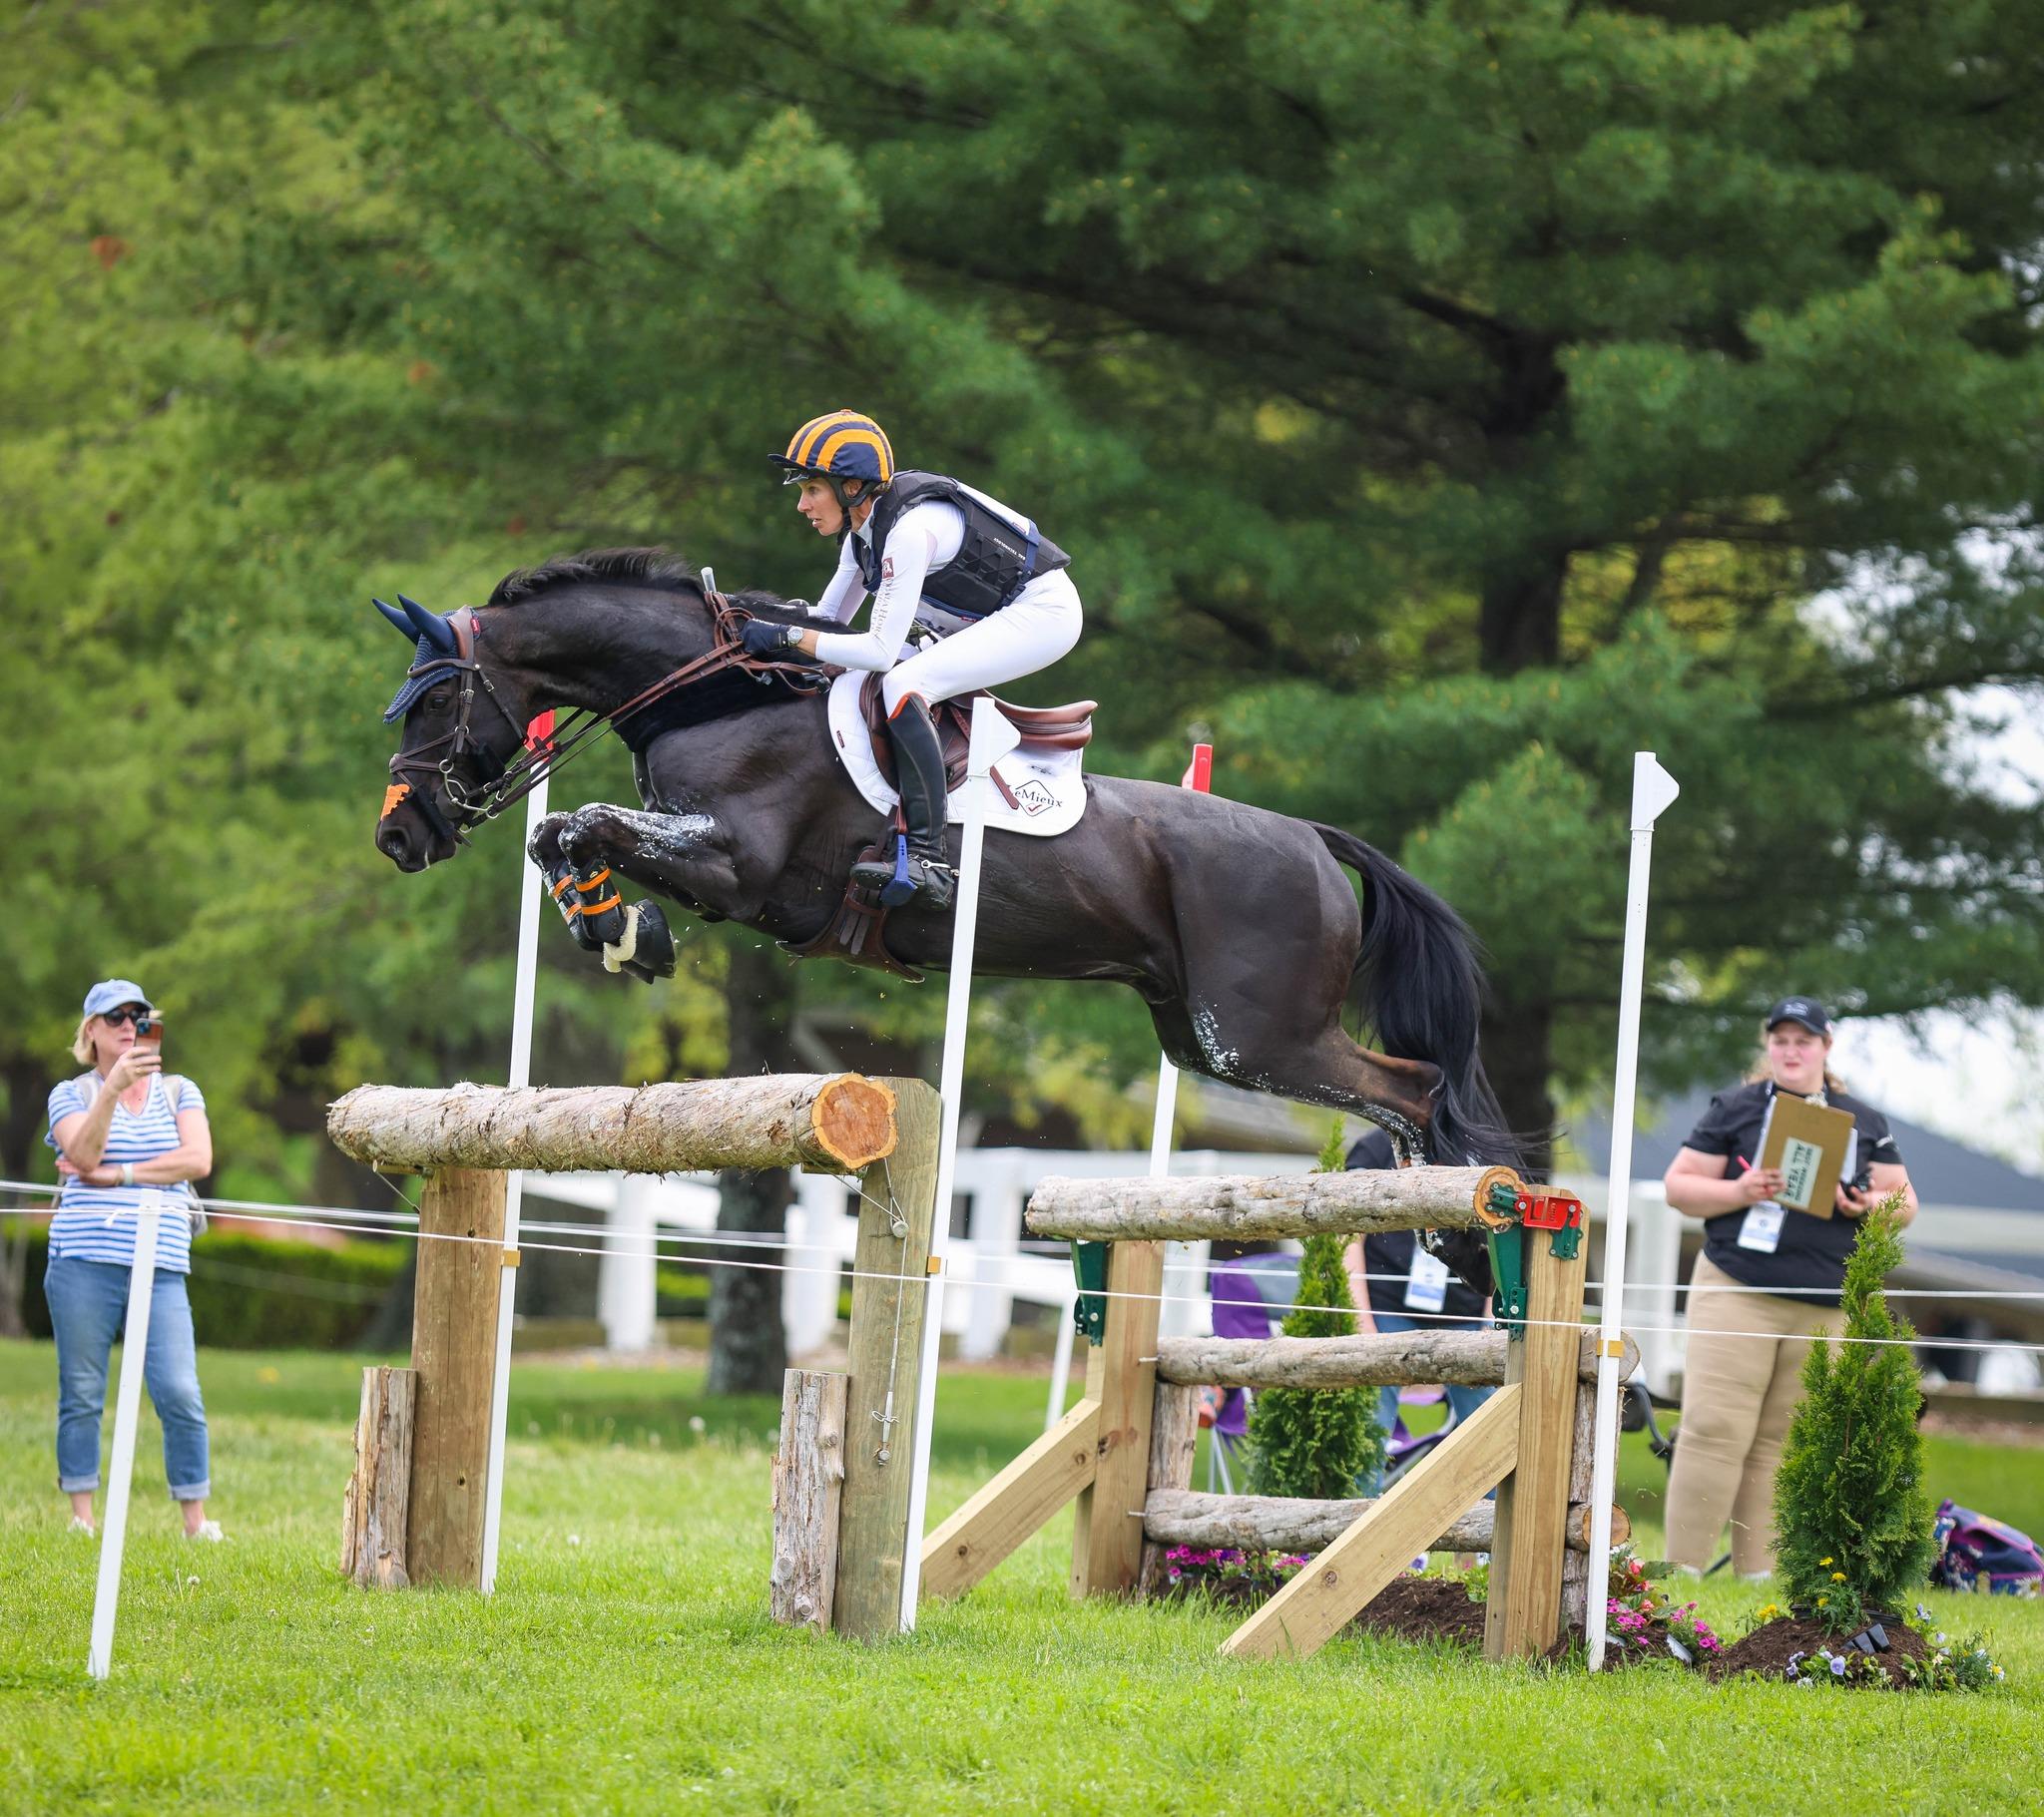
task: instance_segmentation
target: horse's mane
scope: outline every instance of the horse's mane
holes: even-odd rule
[[[700,574],[682,557],[658,546],[586,551],[578,554],[560,556],[532,568],[515,571],[499,582],[486,603],[490,607],[512,606],[560,588],[604,583],[643,586],[651,589],[702,593]],[[761,617],[783,623],[809,623],[800,611],[789,612],[786,601],[768,592],[750,590],[726,596]]]
[[[634,585],[665,589],[700,588],[700,577],[685,559],[659,546],[597,550],[556,557],[536,567],[515,571],[499,582],[486,603],[492,607],[515,605],[558,587],[606,583]]]

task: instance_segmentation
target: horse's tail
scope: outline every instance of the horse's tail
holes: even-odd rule
[[[1429,1062],[1442,1072],[1428,1135],[1433,1158],[1450,1163],[1520,1164],[1522,1153],[1484,1072],[1478,1049],[1483,980],[1475,939],[1457,913],[1440,897],[1375,848],[1339,828],[1311,823],[1332,856],[1361,875],[1365,886],[1363,939],[1355,968],[1361,1007],[1386,1055]]]

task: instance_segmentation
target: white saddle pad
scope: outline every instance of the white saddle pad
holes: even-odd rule
[[[1025,741],[1016,750],[998,759],[992,770],[996,782],[985,825],[1041,838],[1065,832],[1079,821],[1087,807],[1081,749],[1052,748]],[[832,683],[827,706],[832,741],[851,780],[874,810],[891,816],[899,797],[881,773],[859,705],[859,693],[866,678],[862,671],[841,674]],[[948,806],[953,820],[962,817],[960,794],[954,790]]]

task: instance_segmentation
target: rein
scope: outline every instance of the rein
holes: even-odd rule
[[[458,642],[456,653],[416,665],[407,673],[414,677],[444,672],[461,676],[459,714],[451,730],[392,756],[388,768],[438,829],[460,843],[462,830],[446,824],[428,789],[412,789],[407,772],[436,776],[447,799],[467,824],[488,821],[526,797],[625,718],[715,675],[735,669],[765,685],[777,674],[817,685],[823,678],[816,666],[747,657],[740,637],[755,614],[706,588],[703,597],[713,616],[714,637],[711,649],[610,710],[573,707],[551,737],[535,742],[500,695],[475,653],[481,627],[473,607],[447,615]],[[486,745],[472,735],[471,722],[478,684],[517,735],[519,751],[479,787],[472,789],[453,772],[456,761],[471,749],[488,754]],[[435,761],[426,755],[449,746]]]

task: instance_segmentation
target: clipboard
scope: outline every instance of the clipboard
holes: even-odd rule
[[[1806,1214],[1826,1218],[1834,1214],[1835,1192],[1853,1136],[1856,1122],[1849,1112],[1816,1105],[1788,1093],[1778,1093],[1772,1102],[1769,1126],[1758,1163],[1762,1169],[1779,1168],[1785,1175],[1785,1187],[1777,1196],[1777,1202]]]

